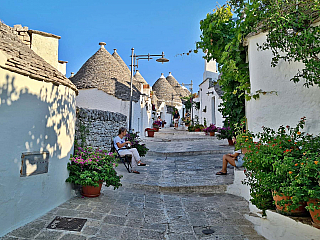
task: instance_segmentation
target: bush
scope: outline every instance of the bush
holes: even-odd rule
[[[132,143],[131,147],[134,148],[136,148],[140,156],[140,157],[144,157],[149,150],[145,145],[146,144],[140,144],[141,140],[138,135],[138,133],[127,133],[126,137],[126,141],[130,141]]]
[[[121,186],[120,180],[123,176],[118,176],[114,168],[118,165],[115,162],[115,154],[109,152],[105,150],[101,150],[90,147],[83,147],[75,146],[75,154],[70,156],[70,161],[67,166],[67,168],[69,171],[69,177],[65,180],[68,182],[84,186],[92,186],[99,187],[99,180],[105,183],[107,187],[112,186],[116,189]]]

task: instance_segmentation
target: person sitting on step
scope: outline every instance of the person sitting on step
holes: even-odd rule
[[[241,150],[242,149],[240,149],[236,151],[235,150],[233,154],[227,154],[223,155],[223,157],[222,170],[216,173],[216,175],[227,175],[227,167],[228,163],[235,167],[240,167],[242,166],[244,162],[243,157],[244,159],[244,155]],[[233,136],[232,140],[234,144],[236,140],[236,138],[237,137]]]
[[[140,160],[140,156],[136,148],[126,148],[130,146],[131,142],[129,141],[125,141],[125,137],[127,133],[127,132],[126,128],[122,127],[119,130],[118,134],[119,135],[114,138],[114,146],[115,148],[118,152],[120,156],[129,155],[133,156],[132,157],[131,164],[132,168],[132,172],[137,174],[141,173],[136,170],[137,165],[138,166],[146,166],[146,164],[141,162]]]

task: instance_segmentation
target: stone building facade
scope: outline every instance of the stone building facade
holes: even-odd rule
[[[127,127],[127,116],[123,115],[123,114],[93,109],[77,108],[76,132],[75,136],[75,140],[81,145],[82,141],[85,140],[85,145],[90,146],[97,148],[106,150],[110,150],[113,138],[118,135],[118,131],[120,127]]]
[[[66,166],[73,151],[76,110],[75,101],[78,91],[74,84],[60,72],[41,57],[27,44],[27,35],[19,33],[14,29],[0,22],[0,136],[0,149],[1,153],[0,164],[1,179],[0,192],[0,237],[13,230],[43,215],[72,197],[71,184],[64,182],[69,174]]]

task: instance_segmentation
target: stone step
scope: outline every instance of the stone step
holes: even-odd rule
[[[158,192],[169,193],[167,192],[176,193],[226,193],[228,185],[223,184],[219,185],[207,185],[183,186],[166,186],[147,184],[140,184],[136,183],[132,184],[125,183],[124,182],[123,187],[129,187],[132,189],[136,189],[154,192]]]
[[[216,149],[214,150],[194,151],[171,152],[159,151],[153,151],[149,150],[147,154],[147,156],[163,156],[167,157],[178,156],[188,156],[205,155],[220,154],[224,154],[227,152],[226,149]]]

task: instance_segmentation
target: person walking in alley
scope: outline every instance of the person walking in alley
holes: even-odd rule
[[[228,163],[235,167],[240,167],[242,166],[244,162],[243,157],[244,159],[244,155],[241,151],[241,149],[240,149],[236,151],[235,150],[233,154],[227,154],[223,155],[222,170],[216,173],[216,175],[227,175],[227,167]],[[235,143],[236,139],[235,135],[232,139],[233,143]]]
[[[141,174],[136,169],[137,166],[146,166],[146,164],[141,162],[139,153],[138,152],[136,148],[129,148],[131,143],[130,141],[125,141],[125,137],[127,133],[127,132],[126,128],[122,127],[119,130],[118,134],[119,135],[114,138],[114,146],[115,148],[118,152],[120,156],[129,155],[127,154],[132,155],[131,166],[132,164],[132,172],[137,174]]]
[[[173,119],[174,121],[174,128],[178,128],[178,124],[179,122],[180,116],[177,109],[176,108]]]

